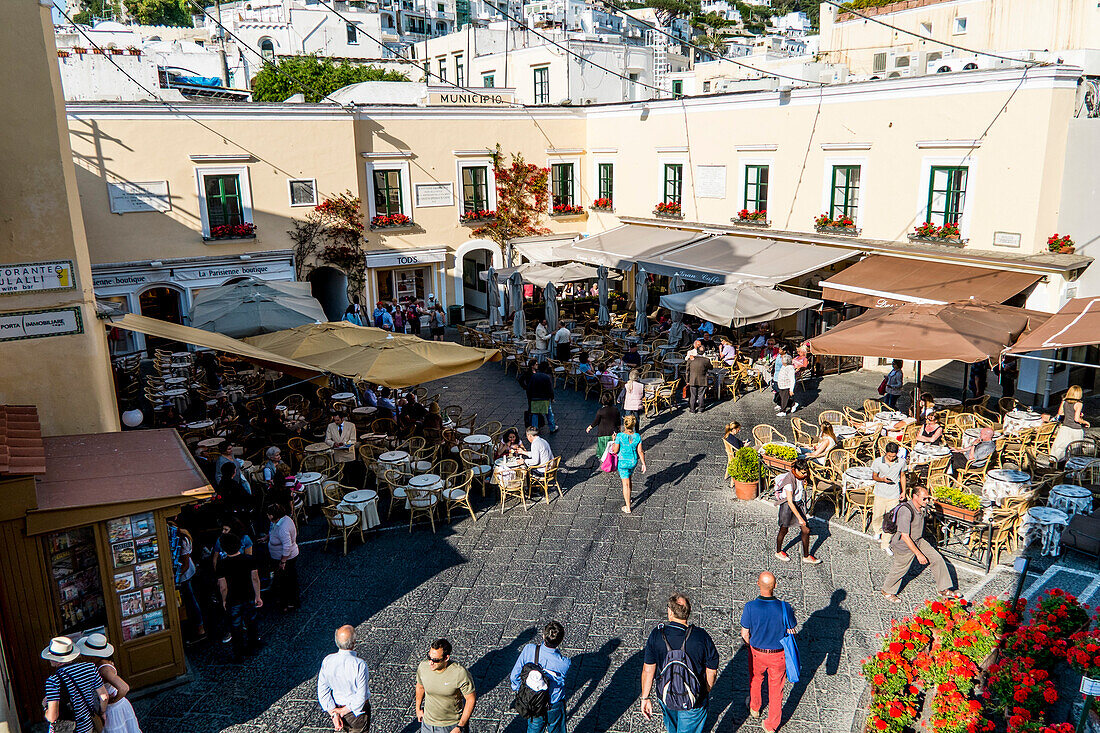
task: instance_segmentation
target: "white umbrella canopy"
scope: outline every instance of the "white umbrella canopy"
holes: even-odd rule
[[[777,290],[771,285],[747,282],[740,282],[661,296],[660,304],[675,313],[686,313],[715,323],[732,327],[739,327],[754,323],[773,320],[795,314],[802,310],[819,306],[822,301]]]
[[[648,322],[646,310],[648,306],[648,280],[646,270],[641,266],[637,266],[635,277],[635,303],[636,309],[635,330],[638,335],[645,335],[648,330]]]
[[[500,312],[500,296],[498,276],[494,267],[490,266],[488,269],[488,274],[487,279],[488,283],[487,296],[489,314],[488,312],[489,327],[494,328],[502,325],[502,320]]]
[[[597,281],[599,303],[598,318],[598,325],[603,326],[609,325],[610,321],[610,315],[608,305],[608,268],[604,265],[600,265],[597,269]]]
[[[273,332],[328,320],[321,305],[311,294],[311,287],[309,283],[267,281],[251,277],[240,281],[210,289],[196,295],[189,315],[192,327],[238,338]]]
[[[558,314],[557,289],[553,282],[549,282],[543,290],[543,295],[545,303],[545,315],[547,322],[547,327],[551,333],[558,330],[559,315]]]
[[[519,273],[524,281],[544,288],[550,281],[557,284],[598,279],[598,269],[588,265],[577,263],[572,263],[556,266],[534,263],[528,263],[512,268],[503,268],[498,272],[498,276],[502,275],[510,278],[512,274]]]
[[[683,324],[683,311],[672,309],[672,320],[668,335],[668,342],[673,345],[678,344],[682,338],[685,328]],[[684,285],[683,280],[680,274],[676,273],[670,281],[669,290],[670,295],[681,293],[684,289]],[[661,299],[661,306],[665,305],[665,295]]]

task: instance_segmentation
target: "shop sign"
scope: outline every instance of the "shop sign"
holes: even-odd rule
[[[293,267],[289,261],[230,264],[201,267],[173,267],[165,266],[153,271],[98,275],[93,278],[93,286],[97,289],[140,286],[154,282],[163,282],[184,283],[207,280],[224,280],[236,277],[253,276],[263,279],[293,279]]]
[[[445,261],[445,253],[441,251],[435,252],[427,252],[422,251],[414,253],[408,253],[380,255],[367,255],[366,260],[367,266],[371,268],[400,267],[423,265]]]
[[[75,289],[72,261],[68,260],[34,263],[0,265],[0,294],[10,294],[71,289]]]
[[[165,212],[171,210],[171,206],[167,180],[144,182],[108,182],[107,186],[111,213]]]
[[[416,208],[437,207],[449,207],[455,205],[452,183],[446,182],[444,183],[421,183],[415,184],[415,204]]]
[[[453,106],[457,107],[480,106],[500,106],[511,105],[514,101],[514,89],[494,89],[490,92],[481,92],[469,90],[445,88],[441,89],[429,89],[429,106]]]
[[[0,341],[12,341],[83,333],[82,320],[78,307],[59,309],[47,309],[0,313]]]
[[[249,264],[216,266],[201,268],[175,269],[174,281],[184,282],[188,281],[212,279],[222,279],[246,276],[252,276],[267,279],[273,273],[290,272],[289,263],[273,263],[269,264]]]
[[[93,287],[98,289],[102,288],[121,287],[146,284],[151,279],[145,274],[119,274],[117,275],[108,275],[97,277],[93,277]]]

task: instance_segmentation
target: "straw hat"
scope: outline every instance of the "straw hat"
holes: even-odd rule
[[[95,657],[108,658],[112,656],[114,652],[114,647],[108,641],[106,635],[99,633],[93,633],[79,639],[76,644],[80,653],[86,656]]]
[[[46,660],[62,663],[72,662],[81,654],[75,647],[72,639],[62,636],[52,638],[46,649],[41,652],[41,657]]]

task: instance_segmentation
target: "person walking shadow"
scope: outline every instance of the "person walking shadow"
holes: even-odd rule
[[[802,624],[797,635],[801,665],[800,681],[792,687],[784,705],[783,720],[789,720],[819,669],[824,665],[826,675],[834,675],[838,672],[842,656],[845,632],[850,628],[851,619],[850,612],[841,606],[847,595],[845,589],[835,589],[832,594],[829,605],[811,614]]]

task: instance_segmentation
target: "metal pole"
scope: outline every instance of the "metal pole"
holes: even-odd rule
[[[225,47],[225,30],[222,24],[221,9],[221,0],[216,0],[217,23],[219,27],[220,50],[219,54],[221,62],[223,74],[223,83],[226,88],[230,88],[230,75]]]
[[[1088,714],[1092,707],[1094,699],[1094,695],[1085,695],[1084,702],[1076,727],[1076,733],[1083,733],[1088,718]]]

